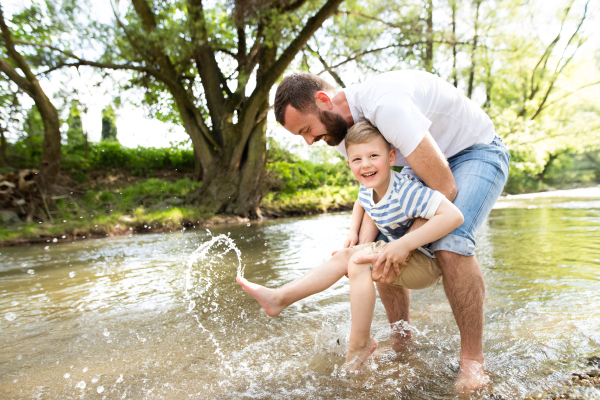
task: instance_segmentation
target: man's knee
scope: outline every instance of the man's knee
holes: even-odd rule
[[[441,268],[443,272],[446,269],[454,269],[461,268],[461,266],[475,262],[476,262],[475,256],[466,256],[449,251],[441,250],[435,252],[436,258],[437,256]]]
[[[380,282],[376,282],[376,286],[379,293],[380,297],[401,296],[405,296],[405,291],[408,291],[410,294],[410,290],[402,287]]]

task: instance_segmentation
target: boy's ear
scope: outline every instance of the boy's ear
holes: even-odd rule
[[[350,166],[349,161],[347,158],[347,165]]]
[[[396,153],[396,149],[391,149],[390,152],[390,166],[394,166],[396,162],[397,155]]]

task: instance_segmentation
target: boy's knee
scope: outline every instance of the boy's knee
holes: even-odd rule
[[[363,274],[368,272],[370,276],[371,268],[372,264],[370,263],[357,264],[351,261],[349,261],[348,266],[348,277],[351,278],[356,275]],[[364,251],[360,251],[356,253],[357,256],[361,256],[365,255]]]
[[[344,260],[348,262],[349,262],[352,255],[356,253],[356,250],[355,250],[351,248],[345,248],[336,252],[336,254],[332,257]]]

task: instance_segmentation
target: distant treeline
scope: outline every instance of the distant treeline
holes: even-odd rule
[[[89,178],[88,171],[122,169],[134,175],[152,177],[157,170],[174,169],[183,173],[192,173],[194,168],[194,157],[193,150],[185,147],[175,146],[168,148],[157,148],[147,147],[128,148],[115,141],[105,141],[98,143],[80,143],[76,146],[63,146],[62,171],[68,173],[81,184]],[[274,139],[269,139],[269,149],[263,185],[265,192],[288,194],[323,187],[345,187],[357,184],[342,157],[328,162],[313,162],[303,159],[283,148]],[[510,193],[537,191],[547,186],[563,187],[574,184],[588,185],[600,182],[600,151],[560,153],[547,162],[544,170],[528,160],[528,155],[511,149],[511,174],[505,190]],[[29,136],[24,139],[8,145],[7,155],[11,162],[9,168],[1,168],[0,172],[23,168],[36,168],[41,154],[41,137]]]

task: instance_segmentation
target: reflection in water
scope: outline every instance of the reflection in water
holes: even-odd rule
[[[211,235],[203,231],[150,235],[0,249],[0,366],[0,392],[2,398],[136,398],[159,399],[204,398],[354,398],[454,399],[453,385],[457,372],[460,337],[441,285],[414,293],[411,305],[415,348],[392,357],[368,362],[363,373],[348,380],[340,374],[350,322],[347,279],[343,279],[328,290],[297,303],[275,318],[268,318],[257,303],[235,283],[236,273],[244,273],[249,280],[271,287],[288,283],[328,258],[343,243],[350,217],[349,213],[214,228]],[[599,197],[587,196],[554,198],[529,196],[501,200],[478,234],[478,255],[487,285],[484,349],[493,383],[488,391],[512,399],[561,385],[586,357],[600,354],[600,312],[598,308],[600,285]],[[383,307],[378,303],[372,332],[383,346],[390,334]],[[597,388],[588,388],[584,398],[600,398]]]

